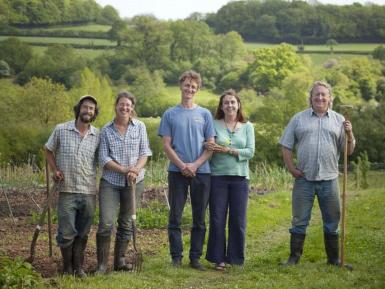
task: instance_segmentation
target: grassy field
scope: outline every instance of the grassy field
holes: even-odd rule
[[[108,53],[112,50],[94,49],[76,49],[76,51],[79,55],[92,59],[97,57],[103,54],[104,53]],[[39,55],[42,55],[47,48],[48,47],[38,46],[32,46],[33,52]]]
[[[334,51],[338,52],[349,51],[366,52],[370,52],[378,46],[382,44],[380,43],[342,43],[334,46]],[[330,51],[330,47],[324,44],[325,45],[304,45],[305,50],[304,51],[317,51]],[[256,43],[248,42],[244,44],[250,49],[254,49],[270,47],[278,45],[279,44],[260,43]],[[296,47],[296,44],[292,46]]]
[[[106,32],[110,30],[112,26],[108,25],[92,24],[88,24],[86,25],[61,25],[45,27],[31,28],[25,29],[21,29],[19,30],[33,31],[37,30],[42,31],[77,31],[98,32]]]
[[[324,64],[327,60],[332,59],[342,60],[343,59],[359,58],[364,58],[369,57],[365,55],[351,54],[320,54],[312,53],[308,54],[304,53],[306,54],[300,54],[302,55],[310,57],[310,58],[315,66],[320,66]]]
[[[112,46],[116,46],[116,42],[108,40],[109,39],[98,39],[76,38],[54,37],[38,37],[22,36],[18,36],[16,37],[25,42],[34,43],[65,44],[71,44],[92,45],[99,45]],[[4,40],[5,39],[10,37],[8,36],[0,36],[0,41]]]
[[[145,256],[143,272],[139,275],[122,273],[116,273],[105,276],[91,277],[84,280],[79,280],[69,277],[56,279],[60,288],[90,288],[94,289],[105,288],[225,288],[358,288],[385,288],[385,238],[383,205],[385,201],[384,187],[385,173],[371,173],[369,190],[349,191],[350,196],[348,200],[346,258],[347,262],[353,264],[354,268],[352,272],[325,264],[325,255],[323,245],[321,219],[317,204],[314,210],[305,245],[304,254],[299,265],[292,267],[282,267],[277,264],[287,258],[289,249],[289,235],[287,230],[290,225],[290,193],[286,191],[273,193],[263,196],[251,196],[249,202],[246,253],[245,267],[231,267],[224,273],[214,271],[209,263],[203,262],[209,269],[205,272],[198,272],[188,267],[185,257],[182,268],[178,269],[171,267],[169,259],[167,246],[157,248],[159,252],[153,256]],[[185,248],[188,248],[188,236],[185,240]]]

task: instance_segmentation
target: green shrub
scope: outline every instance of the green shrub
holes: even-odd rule
[[[25,289],[32,288],[47,288],[40,274],[34,271],[32,265],[24,261],[19,258],[13,260],[6,256],[0,256],[0,288],[6,288],[10,289],[14,288],[17,289],[21,288]]]
[[[158,228],[167,228],[168,222],[168,214],[169,210],[166,204],[162,203],[158,201],[154,201],[149,203],[147,207],[143,208],[139,208],[137,214],[138,221],[137,222],[139,228],[147,229]],[[181,223],[181,228],[187,229],[191,227],[192,221],[192,217],[191,206],[189,202],[187,202],[184,211]]]

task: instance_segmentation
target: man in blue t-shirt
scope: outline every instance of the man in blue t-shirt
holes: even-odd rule
[[[172,262],[173,266],[178,267],[182,264],[183,243],[180,225],[189,187],[191,201],[193,225],[191,230],[190,261],[190,266],[195,269],[205,270],[199,260],[202,254],[202,250],[205,237],[205,214],[208,202],[210,187],[210,168],[207,160],[212,154],[204,148],[204,142],[214,142],[215,133],[211,113],[206,109],[201,107],[194,103],[194,97],[201,86],[201,78],[199,74],[191,70],[183,73],[179,79],[181,94],[181,103],[167,110],[163,115],[157,135],[162,136],[164,150],[170,162],[168,170],[169,199],[170,205],[168,232]]]

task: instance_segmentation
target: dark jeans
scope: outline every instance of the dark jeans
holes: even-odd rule
[[[190,251],[189,256],[190,260],[199,259],[202,254],[202,250],[204,242],[206,229],[205,224],[205,214],[208,203],[210,186],[210,174],[198,174],[193,178],[184,177],[180,172],[169,172],[168,176],[170,209],[169,216],[168,232],[170,247],[170,253],[172,258],[182,258],[183,247],[181,227],[180,227],[183,211],[186,201],[188,192],[188,188],[190,188],[190,194],[192,210],[192,221],[193,223],[191,231]]]
[[[334,235],[338,234],[338,228],[340,217],[339,186],[337,178],[332,180],[318,181],[309,181],[304,178],[300,178],[295,180],[295,181],[292,193],[292,226],[290,230],[291,233],[306,234],[306,230],[310,220],[315,196],[317,196],[319,205],[321,211],[323,223],[323,230],[326,234],[330,234]]]
[[[231,264],[243,265],[244,261],[245,236],[246,226],[246,213],[247,209],[249,188],[248,187],[248,181],[245,177],[237,176],[211,176],[211,188],[209,204],[210,218],[210,223],[208,244],[207,248],[206,259],[211,262],[217,263],[225,262]],[[228,224],[228,243],[226,248],[226,229],[227,213],[229,213]]]
[[[58,226],[56,239],[58,246],[65,248],[71,245],[75,237],[83,238],[87,236],[90,230],[92,224],[95,211],[96,196],[88,194],[72,193],[60,192],[59,195],[57,210],[58,218]]]
[[[99,224],[97,234],[101,236],[110,236],[112,233],[118,209],[119,208],[117,233],[116,234],[116,238],[123,240],[130,240],[132,236],[132,227],[130,205],[131,186],[124,187],[116,186],[111,184],[105,180],[101,178],[99,193]],[[144,188],[144,182],[142,181],[136,185],[136,204],[139,200]]]

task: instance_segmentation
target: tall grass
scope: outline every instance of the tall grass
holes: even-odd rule
[[[35,165],[31,162],[16,166],[8,164],[0,164],[0,185],[3,189],[12,188],[18,189],[27,188],[34,188],[44,186],[45,176],[44,171],[40,169]]]
[[[289,174],[285,168],[274,165],[267,164],[266,162],[257,163],[250,173],[250,184],[253,189],[260,190],[268,192],[282,190],[288,190],[292,187],[293,180],[292,176]]]

